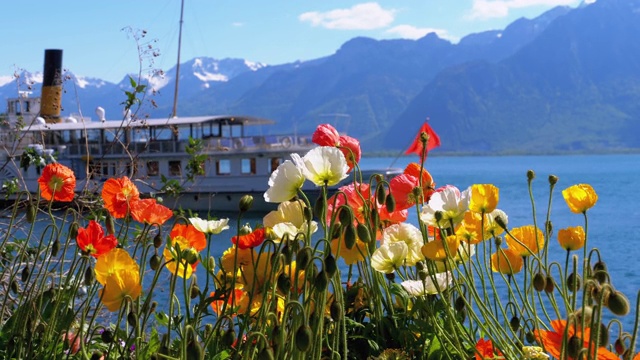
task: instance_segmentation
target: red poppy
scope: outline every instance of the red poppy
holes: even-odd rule
[[[476,352],[475,356],[476,360],[493,359],[497,359],[500,355],[502,358],[503,354],[499,350],[494,347],[491,340],[479,339],[476,345]]]
[[[247,249],[256,247],[263,243],[266,237],[266,228],[259,228],[248,234],[237,236],[232,237],[232,243],[237,245],[238,249]]]
[[[351,171],[355,165],[360,161],[361,157],[361,151],[360,144],[358,140],[354,138],[349,136],[344,135],[339,137],[339,148],[345,156],[347,163],[349,167],[349,171]]]
[[[553,330],[534,330],[534,334],[537,340],[551,356],[560,359],[561,357],[561,348],[566,354],[568,349],[562,349],[563,338],[567,324],[567,320],[554,320],[550,322]],[[587,328],[583,333],[575,328],[572,324],[567,331],[568,338],[575,336],[584,338],[584,348],[588,349],[589,347],[590,329]],[[614,354],[603,347],[599,347],[597,359],[600,360],[615,360],[620,358]],[[565,358],[572,360],[573,358],[567,355]]]
[[[329,146],[334,147],[340,145],[340,136],[338,132],[332,125],[328,124],[320,124],[312,135],[312,142],[318,145],[323,146]]]
[[[404,154],[410,154],[414,153],[418,155],[421,159],[423,161],[422,157],[428,153],[432,149],[440,146],[440,138],[430,126],[426,121],[420,129],[416,137],[413,142]],[[424,149],[421,137],[423,132],[428,136],[426,144],[426,151],[423,155],[423,149]]]
[[[424,202],[428,202],[431,196],[435,190],[435,184],[431,175],[427,170],[418,163],[413,162],[408,164],[403,173],[413,176],[420,180],[420,177],[422,177],[421,181],[424,199]],[[419,182],[415,185],[418,186]]]
[[[115,218],[124,218],[129,213],[131,204],[139,199],[139,192],[137,188],[127,176],[120,178],[111,178],[106,181],[103,186],[102,197],[104,202],[104,206],[111,214]]]
[[[397,210],[402,210],[407,209],[419,203],[424,202],[424,196],[419,196],[414,189],[421,190],[418,186],[419,182],[417,177],[405,173],[394,177],[389,183],[390,191],[395,200]]]
[[[173,216],[173,211],[162,205],[157,203],[156,199],[140,199],[142,200],[133,201],[130,206],[131,215],[135,221],[143,223],[161,225]]]
[[[45,166],[39,179],[38,180],[40,187],[42,199],[65,202],[69,202],[73,200],[75,194],[76,180],[75,176],[72,170],[61,164],[57,163],[53,163]]]
[[[88,226],[85,228],[79,228],[76,240],[78,247],[85,252],[96,258],[106,253],[115,248],[118,244],[117,238],[113,235],[109,235],[105,236],[102,226],[93,220],[90,220]]]
[[[196,229],[193,225],[187,224],[189,225],[175,224],[170,233],[170,238],[175,239],[179,237],[186,239],[186,243],[191,247],[198,251],[200,251],[206,248],[207,242],[205,234]]]
[[[225,295],[225,299],[216,300],[211,303],[211,306],[214,312],[219,316],[223,315],[222,311],[226,302],[226,311],[232,311],[232,299],[236,305],[241,301],[243,297],[245,292],[241,289],[233,289],[234,294],[232,296],[231,292]],[[215,294],[215,292],[211,292],[210,296],[213,297]],[[233,316],[235,316],[235,312],[233,312]]]
[[[371,186],[367,183],[354,183],[352,182],[348,185],[340,187],[337,193],[331,196],[328,200],[327,222],[330,222],[334,211],[340,208],[340,206],[345,205],[349,206],[352,210],[355,219],[361,223],[365,223],[365,204],[367,204],[370,209],[372,203],[371,198]]]

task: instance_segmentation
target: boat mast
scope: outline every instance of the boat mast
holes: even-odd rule
[[[183,22],[184,0],[181,0],[181,8],[179,26],[178,48],[177,55],[176,77],[175,82],[174,98],[173,102],[172,117],[176,117],[177,115],[178,92],[179,88],[180,69],[181,51],[182,32]]]

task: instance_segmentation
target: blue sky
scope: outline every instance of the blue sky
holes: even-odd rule
[[[417,38],[434,31],[441,37],[455,41],[468,34],[493,29],[501,29],[519,17],[532,18],[557,5],[578,6],[582,0],[380,0],[374,1],[298,0],[185,0],[182,61],[201,56],[220,58],[233,57],[271,64],[313,59],[332,54],[346,41],[359,35],[378,39]],[[41,71],[45,48],[64,49],[64,67],[78,75],[118,82],[128,73],[137,73],[141,64],[131,31],[121,30],[128,27],[136,32],[146,29],[146,35],[139,43],[157,49],[160,55],[154,58],[151,65],[147,59],[142,62],[143,68],[168,69],[175,65],[178,37],[180,0],[70,0],[52,1],[23,0],[3,3],[2,37],[3,51],[0,57],[0,75],[12,75],[16,70]]]

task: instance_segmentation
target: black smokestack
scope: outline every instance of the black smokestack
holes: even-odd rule
[[[62,50],[56,49],[45,49],[44,69],[42,90],[41,103],[41,116],[45,119],[47,123],[56,123],[61,121],[60,117],[61,107],[62,85]]]

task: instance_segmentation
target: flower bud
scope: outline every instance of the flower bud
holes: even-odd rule
[[[581,340],[579,336],[574,335],[569,338],[569,339],[567,343],[567,354],[572,358],[577,358],[584,345],[583,341]]]
[[[161,259],[159,255],[158,254],[154,254],[150,259],[149,261],[149,265],[151,269],[155,271],[156,270],[160,267],[161,263]]]
[[[387,209],[388,212],[391,213],[395,211],[396,207],[396,203],[395,199],[392,194],[388,194],[385,201],[385,205]]]
[[[372,224],[378,224],[379,222],[379,214],[377,210],[378,209],[372,208],[371,211],[370,219]]]
[[[90,266],[86,268],[84,275],[84,284],[87,286],[91,286],[93,283],[94,278],[94,274],[93,270]]]
[[[424,281],[429,277],[429,273],[426,268],[422,270],[418,271],[418,276],[420,279],[420,280]]]
[[[109,329],[104,329],[104,330],[101,335],[101,337],[102,341],[106,344],[110,344],[113,340],[114,339],[112,331]]]
[[[253,204],[253,196],[249,195],[243,195],[239,202],[239,209],[241,213],[248,212],[246,211],[250,210]]]
[[[338,219],[341,223],[348,224],[353,222],[353,214],[348,206],[344,205],[339,208],[338,217]]]
[[[14,293],[18,293],[19,288],[18,287],[17,281],[15,279],[11,282],[10,286],[10,290]]]
[[[415,265],[417,270],[419,271],[424,269],[425,267],[424,263],[421,261],[417,261]]]
[[[548,182],[549,180],[550,185],[555,185],[557,183],[558,179],[558,177],[554,175],[549,175]]]
[[[355,227],[351,222],[344,227],[344,239],[345,245],[347,249],[352,249],[354,246],[356,242],[357,236],[356,232]]]
[[[325,257],[324,264],[324,268],[327,273],[328,278],[332,278],[337,271],[338,270],[337,263],[335,257],[331,254],[329,254],[329,255]]]
[[[22,282],[26,282],[27,281],[30,274],[30,271],[28,265],[26,265],[23,269],[21,273],[21,280]]]
[[[528,343],[534,343],[536,341],[535,336],[532,331],[527,331],[525,335],[525,338]]]
[[[236,340],[236,334],[233,328],[228,328],[222,335],[221,340],[222,344],[226,347],[230,347],[233,346],[233,345]]]
[[[200,290],[198,286],[194,283],[190,288],[190,298],[193,299],[197,298],[200,294]]]
[[[311,247],[305,246],[298,251],[296,255],[297,268],[301,269],[305,269],[308,265],[313,255]]]
[[[554,290],[555,286],[555,282],[553,278],[549,275],[547,275],[546,280],[545,289],[544,289],[546,293],[552,293]]]
[[[598,261],[593,265],[594,278],[601,284],[608,282],[608,275],[606,263],[603,261]]]
[[[628,300],[624,294],[619,291],[613,291],[609,296],[607,305],[613,314],[620,316],[624,316],[628,314],[630,310],[630,305]]]
[[[278,276],[277,281],[277,289],[283,293],[289,293],[290,290],[292,285],[290,277],[285,273],[283,272]]]
[[[99,360],[104,358],[104,354],[102,352],[98,351],[94,351],[91,356],[90,359],[91,360]]]
[[[56,257],[59,251],[60,247],[60,243],[58,239],[56,239],[53,243],[51,247],[51,255],[52,257]]]
[[[549,235],[550,237],[553,233],[553,226],[551,221],[550,220],[545,222],[546,231]]]
[[[390,272],[392,273],[386,273],[385,276],[388,281],[393,282],[394,282],[395,278],[396,277],[395,272]]]
[[[465,308],[466,306],[466,304],[464,298],[461,296],[459,296],[455,299],[454,304],[454,308],[456,311],[460,311],[460,310]]]
[[[203,360],[204,358],[204,351],[202,347],[198,341],[197,340],[193,340],[187,344],[187,347],[186,360]]]
[[[609,342],[609,333],[608,328],[604,323],[600,323],[599,326],[600,328],[599,333],[598,346],[608,346]]]
[[[386,191],[383,185],[381,183],[377,185],[376,192],[376,197],[377,203],[381,205],[384,204],[387,196]]]
[[[579,274],[572,272],[567,278],[567,284],[568,290],[573,292],[576,291],[580,290],[581,286],[581,278]]]
[[[275,358],[272,346],[265,346],[265,347],[261,349],[258,353],[257,358],[259,360],[270,360],[275,359]]]
[[[154,236],[153,241],[153,247],[157,249],[161,247],[163,242],[162,239],[161,231],[157,231],[159,232]]]
[[[532,170],[528,170],[526,174],[528,181],[529,182],[531,182],[535,177],[535,172]]]
[[[326,290],[328,283],[329,280],[325,271],[321,270],[316,276],[314,280],[314,285],[316,289],[318,292],[322,292]]]
[[[614,343],[614,348],[617,354],[620,355],[624,354],[625,350],[626,352],[626,347],[623,340],[620,338],[618,338]]]
[[[199,256],[198,251],[192,248],[188,248],[188,249],[182,251],[181,256],[188,264],[192,265],[197,263],[199,259]]]
[[[371,239],[369,230],[366,225],[359,223],[358,223],[356,227],[356,231],[357,235],[358,238],[365,243],[369,243]]]
[[[443,218],[443,212],[439,210],[434,212],[434,217],[436,221],[436,222],[440,222]]]
[[[34,202],[28,201],[27,207],[26,210],[26,219],[28,223],[32,224],[35,222],[37,213],[37,208],[35,204],[32,203]]]
[[[313,218],[313,214],[311,209],[309,207],[305,206],[303,209],[303,213],[305,221],[309,221]]]
[[[295,334],[295,344],[298,350],[302,352],[305,352],[309,350],[311,346],[312,330],[308,325],[304,324],[299,327]]]
[[[314,205],[314,214],[320,221],[324,222],[325,218],[325,215],[327,207],[326,198],[321,194],[316,201]]]
[[[517,332],[519,330],[520,326],[520,321],[518,317],[519,316],[513,316],[510,320],[509,324],[513,332]]]
[[[245,224],[238,230],[240,236],[249,234],[253,231],[250,225],[249,224]]]
[[[546,285],[546,279],[544,275],[540,272],[539,272],[534,275],[532,282],[533,282],[533,286],[536,291],[541,292],[545,289]]]
[[[503,241],[502,237],[498,236],[496,236],[494,240],[494,242],[497,248],[499,248],[501,245]]]
[[[106,214],[105,223],[105,225],[107,232],[109,235],[113,235],[115,232],[115,223],[114,219],[108,211]]]
[[[330,306],[330,315],[333,320],[337,322],[341,319],[343,313],[343,309],[341,304],[334,300]]]
[[[127,322],[131,327],[135,329],[137,326],[138,320],[136,314],[132,311],[128,313],[127,318]]]
[[[501,228],[506,230],[507,229],[507,225],[502,216],[497,215],[494,220]]]

